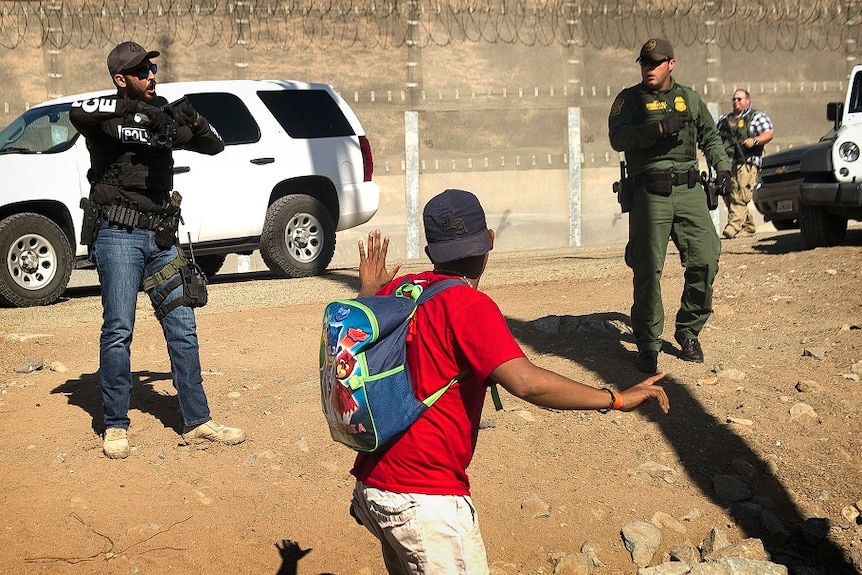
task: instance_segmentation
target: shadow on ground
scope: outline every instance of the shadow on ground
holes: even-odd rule
[[[155,389],[154,383],[158,381],[172,381],[171,372],[162,373],[147,371],[137,371],[132,373],[133,384],[130,403],[130,408],[149,414],[162,422],[165,427],[173,429],[181,434],[183,425],[177,395],[164,393]],[[98,373],[82,374],[78,379],[70,379],[53,389],[50,393],[66,395],[69,404],[80,408],[91,416],[93,432],[100,435],[104,429],[100,381]]]
[[[705,496],[724,508],[748,537],[761,539],[775,562],[787,566],[791,575],[805,573],[812,575],[857,575],[856,571],[844,556],[843,551],[826,538],[810,545],[810,533],[823,528],[822,519],[807,518],[795,504],[787,488],[769,472],[770,466],[746,441],[709,413],[690,393],[695,382],[682,382],[666,376],[661,383],[670,398],[671,412],[666,416],[654,407],[643,413],[658,425],[688,474]],[[575,316],[553,316],[530,322],[507,318],[510,328],[520,341],[542,354],[551,354],[579,363],[605,381],[640,381],[644,376],[633,367],[634,353],[623,347],[622,342],[633,343],[632,335],[623,334],[610,337],[596,337],[595,326],[629,324],[629,318],[623,314],[608,312]],[[759,471],[749,487],[758,496],[748,501],[733,502],[720,500],[713,485],[716,475],[736,475],[731,463],[735,459],[743,459]],[[560,333],[551,334],[535,329],[536,322],[559,322]],[[559,337],[564,330],[584,333],[585,337],[573,345],[571,337]],[[780,523],[769,523],[772,517],[780,519]],[[675,348],[668,352],[679,353]]]

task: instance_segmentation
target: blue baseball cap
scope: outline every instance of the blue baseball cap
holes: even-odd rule
[[[477,197],[470,192],[458,189],[448,189],[429,200],[424,209],[423,218],[428,254],[433,262],[447,262],[485,254],[491,250],[491,241],[486,222],[485,213]]]

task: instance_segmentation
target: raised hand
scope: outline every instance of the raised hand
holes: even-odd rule
[[[373,295],[393,279],[396,275],[402,264],[397,262],[390,271],[386,269],[386,259],[389,243],[389,237],[382,237],[379,229],[368,233],[368,244],[367,251],[361,239],[358,244],[360,261],[359,266],[360,292],[359,296]]]

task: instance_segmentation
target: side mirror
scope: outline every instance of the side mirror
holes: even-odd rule
[[[840,127],[843,114],[843,110],[844,106],[843,102],[831,102],[827,104],[826,111],[827,120],[832,121],[834,125],[836,130]]]

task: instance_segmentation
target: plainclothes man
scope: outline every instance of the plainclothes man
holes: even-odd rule
[[[669,237],[679,250],[685,280],[680,307],[676,315],[674,338],[680,346],[679,356],[686,361],[703,362],[704,356],[698,337],[712,310],[713,282],[718,269],[720,243],[709,214],[706,195],[700,182],[697,151],[699,147],[718,174],[716,184],[723,189],[728,186],[730,165],[714,122],[704,102],[694,90],[676,83],[672,76],[676,63],[673,48],[666,39],[655,38],[644,43],[637,60],[643,81],[620,92],[613,103],[609,115],[609,138],[613,149],[624,153],[633,190],[629,215],[629,241],[626,248],[626,263],[632,268],[634,289],[631,322],[638,350],[634,365],[643,372],[654,373],[658,371],[658,353],[662,346],[664,319],[660,280],[664,266]]]
[[[381,241],[379,230],[368,234],[368,252],[359,241],[361,295],[390,294],[405,278],[424,286],[459,277],[464,285],[448,288],[421,306],[415,314],[416,338],[408,348],[408,365],[417,387],[417,396],[425,397],[451,380],[454,375],[467,371],[471,374],[448,389],[425,414],[385,451],[358,454],[351,472],[356,478],[351,514],[380,540],[385,563],[389,574],[486,575],[489,567],[466,472],[475,448],[486,390],[491,382],[497,382],[514,395],[537,405],[557,409],[586,409],[631,411],[655,399],[666,414],[670,406],[664,390],[655,384],[664,374],[653,376],[623,392],[591,387],[531,364],[515,340],[496,304],[477,288],[494,242],[494,232],[486,227],[485,214],[475,194],[451,188],[429,200],[423,214],[428,256],[434,269],[418,274],[394,279],[400,264],[386,271],[387,238]]]
[[[747,90],[737,88],[732,97],[732,112],[721,116],[716,124],[732,164],[730,193],[724,196],[728,214],[723,236],[728,239],[750,236],[756,232],[756,227],[748,207],[757,185],[764,147],[768,143],[773,139],[774,131],[772,122],[768,115],[751,107],[750,95]]]
[[[123,42],[112,49],[107,58],[107,68],[117,89],[116,96],[75,103],[70,110],[70,121],[85,138],[91,157],[89,202],[83,202],[85,221],[82,242],[89,245],[90,258],[96,265],[100,279],[103,315],[100,343],[100,374],[104,419],[103,451],[108,458],[123,459],[131,453],[127,433],[130,423],[128,414],[132,385],[130,353],[138,292],[143,285],[151,299],[165,337],[183,424],[182,437],[187,441],[202,439],[236,445],[246,439],[244,430],[221,425],[212,420],[202,380],[191,287],[186,284],[184,270],[188,265],[175,244],[180,208],[171,199],[173,168],[172,150],[182,148],[213,156],[225,149],[222,139],[189,103],[175,105],[169,116],[163,108],[168,102],[156,95],[157,51],[148,51],[135,42]]]

